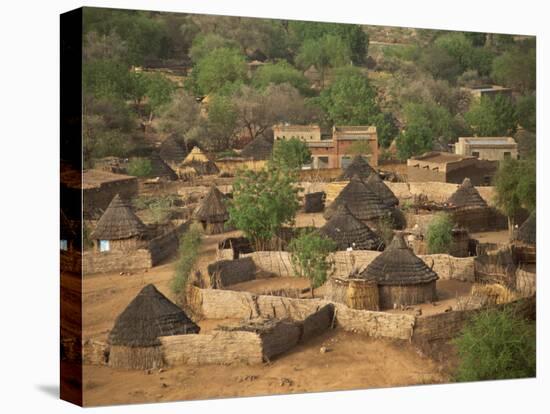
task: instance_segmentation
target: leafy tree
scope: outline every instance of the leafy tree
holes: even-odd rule
[[[182,293],[188,284],[189,278],[198,257],[198,253],[202,238],[202,233],[199,226],[191,226],[188,231],[181,236],[180,239],[178,251],[178,258],[176,263],[174,275],[171,281],[171,290],[176,294]]]
[[[420,104],[410,103],[405,105],[404,112],[405,121],[407,126],[414,124],[422,124],[426,126],[431,130],[432,142],[438,141],[442,143],[447,143],[456,137],[454,119],[447,109],[439,105],[428,103]]]
[[[85,95],[92,95],[98,98],[124,99],[127,97],[130,80],[128,67],[123,63],[119,61],[107,60],[98,60],[86,63],[83,67],[83,87]]]
[[[174,94],[170,102],[163,106],[158,121],[160,130],[165,133],[170,133],[174,132],[180,136],[186,136],[189,130],[197,124],[199,119],[200,109],[194,97],[183,91]]]
[[[209,103],[208,109],[207,128],[210,139],[209,148],[210,148],[216,151],[226,150],[231,148],[232,140],[236,131],[237,125],[237,112],[231,100],[228,96],[220,95],[213,95]]]
[[[127,171],[129,175],[140,177],[149,177],[152,173],[152,166],[150,160],[143,158],[134,158],[130,160],[128,166]]]
[[[496,193],[496,205],[508,218],[508,224],[510,236],[512,236],[514,227],[514,217],[523,206],[532,212],[536,206],[536,168],[534,160],[514,160],[510,159],[501,162],[494,178],[494,182]]]
[[[244,56],[234,49],[224,48],[219,48],[213,50],[198,62],[194,67],[193,72],[197,71],[195,77],[198,89],[204,94],[208,94],[214,92],[218,93],[226,84],[230,84],[242,82],[246,81],[246,68]]]
[[[464,116],[467,123],[475,135],[480,136],[501,136],[512,135],[517,130],[517,115],[515,107],[511,99],[504,96],[498,96],[493,98],[483,97],[478,101],[474,102],[471,106],[469,110]]]
[[[307,145],[298,138],[293,137],[287,140],[280,140],[275,142],[273,150],[272,161],[274,165],[280,168],[294,170],[299,170],[305,164],[309,164],[311,161],[311,153]]]
[[[321,88],[324,88],[324,84],[326,73],[329,68],[334,68],[346,65],[350,62],[351,53],[348,46],[344,43],[340,37],[327,34],[320,38],[316,39],[309,39],[305,40],[300,49],[296,58],[296,61],[299,66],[305,69],[313,65],[320,72],[321,80]]]
[[[85,63],[101,60],[125,61],[128,48],[126,42],[122,40],[117,33],[99,34],[95,31],[91,31],[86,34],[84,38],[83,49],[83,55]]]
[[[397,135],[399,131],[396,124],[396,120],[392,114],[388,112],[382,112],[372,117],[372,122],[377,128],[378,141],[382,148],[388,148],[393,140]]]
[[[514,88],[523,93],[535,91],[536,87],[536,50],[533,43],[532,45],[529,44],[525,47],[516,47],[503,53],[495,59],[492,64],[492,69],[491,76],[497,82],[508,87]]]
[[[532,132],[536,132],[536,95],[532,94],[533,95],[526,95],[519,98],[516,104],[517,115],[519,124],[525,129]]]
[[[486,310],[473,317],[463,330],[460,336],[454,340],[460,360],[456,375],[456,381],[476,381],[534,377],[536,373],[536,325],[516,315],[512,310]]]
[[[189,55],[193,62],[198,62],[214,50],[223,48],[228,49],[234,49],[238,51],[239,45],[234,41],[223,37],[215,33],[207,33],[205,34],[200,34],[194,38],[192,46],[189,52]]]
[[[399,158],[403,160],[409,158],[414,155],[418,155],[431,150],[433,145],[433,138],[431,129],[426,125],[419,123],[414,123],[407,126],[398,137],[396,142]]]
[[[245,236],[249,238],[257,250],[263,250],[268,247],[271,240],[278,235],[281,228],[284,224],[292,224],[296,213],[299,207],[298,196],[299,189],[296,185],[295,177],[286,170],[277,168],[269,168],[258,171],[243,170],[239,172],[233,184],[233,199],[229,205],[230,223],[244,232]]]
[[[258,68],[253,77],[252,82],[255,87],[263,90],[271,84],[279,84],[288,83],[305,95],[309,93],[309,84],[307,78],[299,71],[287,62],[282,60],[275,63],[268,63]]]
[[[426,238],[428,250],[429,254],[445,253],[449,253],[453,241],[452,236],[453,222],[447,213],[439,213],[432,219],[427,229]]]
[[[297,237],[291,240],[289,247],[294,275],[296,277],[304,277],[310,279],[311,292],[312,298],[314,295],[314,289],[319,287],[326,282],[329,270],[331,266],[327,259],[329,253],[336,249],[336,243],[332,240],[321,236],[318,232],[310,230],[305,230]]]
[[[451,80],[455,79],[463,72],[462,68],[455,58],[444,48],[431,45],[424,49],[420,55],[418,62],[419,66],[430,73],[434,78],[439,79]]]

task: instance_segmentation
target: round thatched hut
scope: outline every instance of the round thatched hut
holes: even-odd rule
[[[398,205],[399,201],[395,195],[392,191],[384,182],[377,173],[373,173],[366,179],[365,183],[368,187],[374,191],[383,202],[390,207],[394,207]]]
[[[197,174],[202,175],[210,175],[217,174],[220,172],[216,164],[212,161],[203,153],[199,147],[195,146],[187,156],[181,164],[182,167],[191,167],[195,170]]]
[[[495,217],[492,211],[486,202],[481,196],[476,188],[472,184],[469,178],[465,178],[462,183],[446,202],[451,209],[454,222],[459,226],[471,231],[481,231],[490,230],[493,225]]]
[[[155,151],[151,154],[150,159],[152,170],[150,176],[154,178],[159,178],[165,180],[177,180],[178,177],[174,170],[163,160],[157,151]]]
[[[360,155],[355,155],[351,162],[344,171],[339,178],[341,180],[349,180],[355,175],[362,179],[366,180],[372,173],[376,174],[375,170],[371,167],[367,161]]]
[[[355,218],[344,203],[337,207],[337,211],[325,225],[318,231],[323,235],[333,240],[337,246],[337,250],[376,250],[380,251],[384,249],[384,241],[365,224]]]
[[[98,221],[94,230],[90,236],[94,243],[95,249],[101,252],[107,252],[115,250],[123,251],[134,250],[144,247],[146,243],[147,233],[147,229],[145,225],[135,214],[131,209],[128,203],[117,194],[112,200],[108,207]]]
[[[194,212],[193,218],[201,223],[203,228],[207,234],[219,234],[225,232],[224,223],[229,220],[229,214],[224,201],[224,196],[213,184],[208,193],[202,200]]]
[[[273,148],[273,142],[262,136],[258,136],[246,145],[242,150],[240,155],[244,158],[254,159],[254,161],[261,160],[266,160],[270,159],[272,154]]]
[[[436,281],[439,277],[407,246],[402,234],[395,235],[392,241],[385,251],[374,259],[358,277],[377,282],[379,289],[379,300],[381,309],[392,308],[396,305],[412,305],[427,302],[433,302],[436,298]]]
[[[162,160],[164,161],[173,168],[177,168],[183,161],[187,155],[187,150],[183,141],[183,140],[178,138],[175,134],[171,134],[170,136],[163,141],[159,149],[159,154]]]
[[[164,364],[159,337],[195,333],[199,333],[200,328],[186,315],[184,311],[173,303],[157,290],[153,284],[147,284],[116,319],[114,326],[109,334],[108,341],[110,346],[109,355],[109,366],[131,369],[153,369],[162,367]]]

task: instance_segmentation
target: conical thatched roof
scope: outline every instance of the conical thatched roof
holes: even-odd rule
[[[202,200],[194,213],[194,217],[196,220],[210,222],[226,222],[229,218],[229,214],[224,202],[224,196],[213,184],[208,193]]]
[[[358,220],[351,214],[346,206],[343,204],[338,206],[336,213],[331,218],[318,232],[335,241],[337,245],[337,250],[345,250],[350,247],[354,250],[384,250],[384,241],[365,224]]]
[[[536,213],[534,212],[530,214],[530,215],[519,228],[516,235],[516,240],[529,244],[536,245]]]
[[[353,216],[362,221],[367,220],[371,220],[390,215],[392,210],[380,199],[376,193],[366,186],[364,182],[355,174],[348,184],[344,188],[331,204],[327,207],[324,215],[326,219],[330,219],[335,213],[339,204],[345,204]]]
[[[361,155],[356,155],[348,166],[341,175],[339,179],[342,180],[349,180],[355,175],[362,179],[366,179],[373,173],[375,173],[375,171]]]
[[[273,142],[261,136],[258,136],[253,140],[246,145],[241,152],[241,156],[245,158],[251,158],[254,160],[266,160],[270,158],[272,154],[273,148]]]
[[[451,206],[459,208],[478,208],[489,207],[485,201],[480,195],[478,191],[472,184],[469,178],[465,178],[462,184],[458,188],[450,197],[447,201]]]
[[[155,177],[165,178],[171,180],[175,180],[178,178],[176,173],[174,171],[160,156],[158,152],[153,152],[150,157],[151,166],[152,168],[151,177]]]
[[[407,285],[425,283],[437,280],[439,278],[436,273],[429,268],[426,263],[413,253],[404,240],[402,234],[398,233],[394,237],[392,241],[385,251],[375,258],[360,275],[362,279],[375,280],[380,285]]]
[[[395,195],[391,190],[384,182],[376,173],[372,173],[368,178],[365,183],[368,187],[374,191],[385,204],[392,207],[398,205],[399,201]]]
[[[196,145],[192,150],[187,156],[182,163],[182,166],[188,166],[194,168],[197,173],[201,175],[205,175],[218,174],[219,170],[215,163],[208,158]]]
[[[130,303],[122,313],[116,318],[114,326],[109,335],[109,344],[114,345],[132,347],[148,347],[160,345],[159,337],[185,334],[190,333],[198,333],[201,329],[187,317],[184,311],[173,303],[157,290],[154,285],[148,283]]]
[[[162,159],[163,160],[168,163],[172,163],[177,164],[181,163],[187,155],[187,151],[181,140],[179,140],[175,134],[171,134],[169,137],[164,140],[160,147],[159,154]]]
[[[143,236],[146,232],[146,227],[142,221],[137,217],[126,202],[117,194],[112,200],[108,207],[98,221],[94,230],[91,234],[91,238],[95,240],[115,240],[124,239],[136,236]]]

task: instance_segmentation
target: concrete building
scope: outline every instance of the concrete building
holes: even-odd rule
[[[501,96],[512,97],[512,89],[508,88],[497,85],[479,85],[481,86],[466,88],[461,88],[470,93],[473,97],[477,99],[481,99],[481,97],[487,97],[492,98],[497,96]]]
[[[378,141],[376,127],[372,126],[333,126],[332,134],[328,133],[324,133],[318,125],[275,125],[273,129],[275,140],[282,140],[294,137],[304,141],[308,146],[312,154],[312,163],[309,167],[314,169],[329,168],[346,168],[351,162],[354,155],[351,150],[352,145],[358,141],[363,141],[369,144],[369,154],[363,155],[373,167],[378,165]]]
[[[407,169],[408,181],[415,182],[443,182],[461,184],[465,178],[469,178],[473,185],[482,186],[490,185],[493,177],[498,167],[498,162],[494,161],[480,160],[473,156],[467,156],[449,153],[439,152],[430,152],[419,156],[413,157],[407,160]]]
[[[511,137],[460,137],[458,141],[454,146],[456,154],[464,156],[473,156],[482,160],[500,161],[506,159],[518,159],[518,147],[516,141]]]

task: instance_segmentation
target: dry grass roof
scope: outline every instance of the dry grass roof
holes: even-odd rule
[[[345,250],[350,247],[354,250],[384,250],[384,241],[365,224],[358,220],[353,216],[345,205],[339,205],[336,212],[326,224],[318,231],[323,235],[333,240],[337,245],[337,250]]]
[[[178,177],[174,170],[160,157],[159,153],[155,151],[151,154],[150,159],[152,170],[151,177],[155,177],[164,178],[171,180],[176,180]]]
[[[253,140],[246,145],[241,152],[241,156],[245,158],[251,158],[254,160],[266,160],[270,158],[272,154],[273,148],[273,142],[267,139],[262,136],[258,136]]]
[[[397,206],[400,202],[392,191],[384,182],[378,175],[377,173],[372,173],[368,178],[365,183],[369,188],[373,190],[386,205],[391,206]]]
[[[194,218],[197,220],[213,223],[218,222],[226,222],[229,218],[229,214],[224,200],[224,196],[216,186],[212,185],[206,196],[202,200],[194,212]]]
[[[519,228],[516,235],[516,240],[529,244],[536,245],[536,213],[532,212],[522,225]]]
[[[109,335],[109,343],[112,345],[132,347],[150,347],[160,345],[159,337],[195,333],[199,333],[200,328],[186,315],[184,311],[173,303],[157,290],[153,284],[147,284],[116,319],[114,326]]]
[[[105,212],[98,221],[96,226],[90,237],[95,240],[119,240],[137,236],[140,237],[145,235],[147,230],[145,225],[135,214],[130,208],[128,203],[117,194],[112,200]]]
[[[187,155],[187,151],[182,141],[175,134],[171,134],[169,137],[164,140],[160,147],[159,152],[160,157],[167,163],[172,163],[179,164],[184,160]]]
[[[195,146],[192,150],[187,156],[182,163],[182,166],[186,166],[191,167],[200,175],[207,175],[218,174],[220,171],[216,164],[207,157],[199,148]]]
[[[359,276],[368,280],[374,280],[380,285],[409,285],[425,283],[437,280],[439,278],[436,273],[429,268],[424,261],[414,254],[412,250],[407,245],[401,233],[397,233],[390,244],[385,251],[375,258]]]
[[[462,208],[481,208],[488,207],[487,203],[480,195],[478,191],[472,184],[469,178],[465,178],[463,182],[453,194],[449,198],[446,202],[453,207]]]
[[[372,173],[375,173],[375,171],[364,158],[360,155],[355,155],[348,167],[344,171],[340,177],[341,180],[349,180],[355,175],[363,179],[367,179]]]

